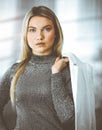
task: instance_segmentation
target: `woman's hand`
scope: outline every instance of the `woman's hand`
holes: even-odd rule
[[[61,58],[57,57],[53,66],[52,67],[52,74],[57,73],[63,70],[67,65],[68,61],[69,61],[67,57]]]

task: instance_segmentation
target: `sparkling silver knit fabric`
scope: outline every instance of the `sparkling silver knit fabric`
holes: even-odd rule
[[[16,124],[15,128],[19,130],[71,130],[70,124],[71,126],[74,122],[74,106],[72,96],[71,84],[69,67],[67,66],[62,72],[54,74],[51,73],[51,67],[54,63],[56,56],[51,55],[49,56],[40,56],[32,55],[32,56],[27,65],[22,75],[18,78],[15,94],[15,101],[17,116]],[[3,108],[9,99],[10,84],[13,76],[17,67],[20,63],[13,65],[7,72],[4,76],[0,84],[0,130],[7,130],[5,123],[4,125],[2,114]]]

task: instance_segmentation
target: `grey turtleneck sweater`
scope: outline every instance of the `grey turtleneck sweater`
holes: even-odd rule
[[[16,85],[15,96],[15,102],[17,118],[16,119],[16,124],[15,128],[17,128],[17,130],[74,130],[74,126],[72,126],[74,123],[74,107],[72,95],[71,82],[70,75],[70,71],[68,66],[61,71],[61,72],[54,74],[51,73],[51,68],[54,63],[56,56],[51,55],[47,56],[40,56],[32,55],[32,56],[27,65],[24,71],[20,76],[18,80]],[[20,63],[17,63],[12,66],[6,73],[3,77],[1,82],[0,83],[0,130],[7,130],[6,126],[3,120],[2,112],[5,105],[8,101],[9,100],[10,86],[12,78],[16,70],[16,69]]]

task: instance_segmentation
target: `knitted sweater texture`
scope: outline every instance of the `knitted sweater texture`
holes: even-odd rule
[[[74,107],[72,95],[71,83],[69,66],[68,66],[61,71],[61,72],[53,74],[51,72],[51,68],[54,63],[56,56],[52,55],[46,56],[40,56],[32,55],[32,56],[27,65],[23,73],[22,73],[17,81],[15,93],[15,105],[17,117],[16,120],[16,124],[15,128],[17,128],[17,130],[67,130],[71,130],[70,125],[72,125],[74,121]],[[12,66],[6,73],[3,77],[0,83],[0,130],[8,130],[3,120],[3,116],[2,112],[4,107],[9,100],[10,98],[10,87],[11,81],[16,70],[16,69],[20,63],[17,63]]]

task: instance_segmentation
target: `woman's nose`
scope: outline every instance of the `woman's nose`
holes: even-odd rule
[[[40,31],[38,31],[37,34],[37,40],[43,40],[44,36],[42,32]]]

